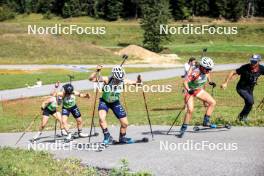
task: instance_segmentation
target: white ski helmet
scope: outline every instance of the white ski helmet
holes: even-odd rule
[[[200,60],[200,65],[206,69],[210,70],[213,69],[214,65],[214,63],[212,59],[208,57],[202,57],[201,62]]]
[[[125,72],[123,68],[120,66],[116,66],[112,68],[112,73],[113,77],[119,80],[123,80],[125,76]]]

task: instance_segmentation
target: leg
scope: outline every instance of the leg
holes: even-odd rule
[[[105,110],[99,110],[99,124],[102,129],[106,129],[107,127],[107,123],[106,119],[107,111]]]
[[[61,130],[64,129],[62,119],[61,113],[60,112],[56,112],[52,115],[54,116],[56,120],[58,120],[60,124],[60,128]]]
[[[253,92],[250,90],[246,90],[237,88],[237,91],[240,96],[244,99],[245,104],[243,109],[239,115],[240,120],[247,120],[247,117],[251,110],[253,106],[254,102]]]
[[[82,130],[83,122],[82,117],[81,119],[81,114],[79,109],[76,105],[75,107],[72,107],[74,108],[70,110],[70,111],[75,119],[76,120],[76,124],[78,131],[81,130]]]
[[[189,121],[191,120],[194,108],[194,97],[192,95],[186,94],[184,98],[185,106],[187,109],[184,119],[184,121],[182,125],[180,131],[180,135],[179,133],[178,137],[182,138],[184,134],[188,127]]]
[[[39,132],[33,137],[33,140],[36,140],[41,136],[42,132],[44,129],[48,121],[49,117],[50,116],[44,115],[43,116],[42,121],[39,128]]]
[[[77,128],[79,130],[81,130],[83,126],[83,122],[82,117],[78,117],[80,118],[76,118]]]
[[[82,130],[83,124],[83,120],[81,116],[81,114],[79,109],[76,105],[71,111],[72,114],[76,121],[76,123],[78,131],[78,136],[81,137],[88,137],[88,134],[83,133]]]
[[[58,122],[59,122],[61,131],[61,136],[67,136],[68,132],[68,130],[64,127],[64,123],[62,119],[62,116],[60,112],[55,112],[53,115]]]
[[[39,126],[39,130],[41,133],[44,129],[48,121],[49,117],[50,116],[43,115],[42,121],[40,127]]]
[[[120,123],[120,131],[119,142],[124,143],[132,143],[135,142],[131,139],[133,138],[128,138],[126,137],[126,133],[128,125],[128,120],[127,115],[124,108],[123,107],[120,103],[119,101],[114,103],[110,106],[110,107],[117,118],[119,119]]]
[[[104,144],[108,144],[112,142],[113,139],[112,138],[108,130],[107,125],[106,116],[109,108],[107,103],[105,102],[101,99],[100,99],[98,108],[99,114],[99,124],[102,130],[104,135],[104,139],[103,142]]]
[[[120,136],[124,136],[126,133],[126,132],[128,125],[128,121],[127,117],[124,117],[119,119],[121,127],[120,125]]]
[[[68,119],[68,116],[66,115],[62,115],[62,125],[66,131],[69,131],[68,122],[67,123]]]
[[[184,99],[187,109],[187,111],[184,118],[184,124],[189,124],[190,119],[191,120],[194,109],[194,97],[189,95],[184,97],[186,98]]]
[[[206,112],[204,117],[204,121],[203,125],[206,126],[210,126],[215,127],[215,125],[211,125],[210,122],[210,118],[213,112],[216,105],[216,102],[212,96],[204,90],[202,90],[198,95],[197,93],[197,98],[202,101],[206,103],[207,105],[207,107]]]

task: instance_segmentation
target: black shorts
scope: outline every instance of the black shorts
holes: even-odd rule
[[[81,114],[79,109],[76,105],[70,108],[67,108],[63,107],[62,110],[62,115],[69,116],[71,112],[71,114],[72,114],[74,118],[78,118],[81,117]]]
[[[47,116],[52,115],[57,112],[56,110],[54,111],[49,110],[47,107],[43,110],[43,111],[42,115]]]

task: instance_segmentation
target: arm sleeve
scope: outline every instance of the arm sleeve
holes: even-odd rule
[[[245,66],[241,66],[240,68],[236,69],[236,73],[239,75],[240,75],[244,72],[245,68]]]

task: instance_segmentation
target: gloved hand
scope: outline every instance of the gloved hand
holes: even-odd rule
[[[194,89],[189,89],[188,92],[188,94],[193,95],[195,91]]]
[[[214,82],[209,82],[209,86],[210,84],[214,89],[216,87],[216,83]]]
[[[45,108],[41,107],[41,109],[43,112]]]

